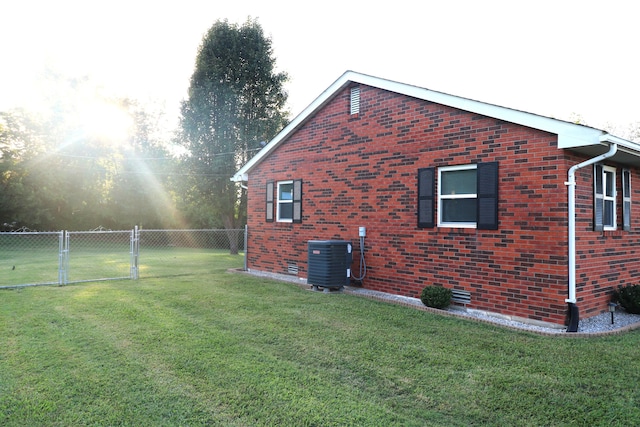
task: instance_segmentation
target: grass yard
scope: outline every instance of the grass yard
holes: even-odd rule
[[[0,290],[0,426],[132,425],[283,426],[460,426],[477,425],[538,426],[569,425],[590,426],[635,425],[640,418],[640,330],[612,337],[586,339],[545,337],[438,315],[343,294],[314,293],[292,285],[226,272],[227,267],[242,265],[242,258],[220,254],[204,271],[184,276],[4,290]]]
[[[54,247],[48,248],[12,249],[0,247],[0,286],[16,285],[21,284],[35,284],[58,283],[59,258],[59,249]]]
[[[149,277],[209,274],[216,264],[212,261],[234,263],[226,258],[229,250],[173,247],[144,247],[140,249],[139,266],[139,278]],[[10,286],[30,284],[57,284],[60,257],[58,247],[13,247],[0,245],[0,286]],[[117,246],[91,246],[73,247],[69,254],[69,261],[67,279],[69,283],[103,279],[130,278],[131,257],[129,244],[125,243]]]

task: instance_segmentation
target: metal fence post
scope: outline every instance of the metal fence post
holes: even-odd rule
[[[247,259],[248,253],[248,224],[245,224],[244,231],[244,271],[248,271],[248,257]]]
[[[59,238],[59,262],[58,281],[58,285],[61,286],[68,284],[69,253],[69,234],[65,231],[60,231]]]
[[[244,240],[244,269],[248,271],[248,225],[243,228],[235,229],[161,230],[147,230],[137,226],[128,230],[106,230],[101,228],[89,231],[72,231],[64,230],[52,232],[0,232],[0,288],[20,286],[58,285],[62,286],[74,283],[127,279],[138,280],[143,270],[146,277],[162,277],[208,271],[208,263],[212,255],[226,252],[237,254]],[[144,237],[144,258],[139,258]],[[38,263],[39,269],[28,268],[33,263]],[[127,263],[127,245],[129,245],[129,259]],[[72,244],[74,253],[71,257]]]
[[[64,232],[60,230],[58,239],[59,241],[59,252],[58,257],[59,255],[58,270],[58,285],[62,287],[64,280],[63,281],[64,271]]]
[[[131,236],[131,257],[130,278],[136,281],[139,277],[139,258],[140,232],[137,224],[132,231]]]

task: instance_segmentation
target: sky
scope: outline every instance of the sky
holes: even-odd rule
[[[640,77],[637,66],[640,28],[634,2],[614,0],[465,1],[397,0],[390,2],[331,0],[320,2],[237,0],[126,1],[24,0],[0,4],[0,112],[17,106],[36,108],[45,90],[47,69],[72,78],[88,77],[106,92],[118,96],[164,103],[168,115],[178,115],[180,101],[185,98],[197,51],[205,33],[218,19],[241,24],[249,17],[256,18],[272,41],[277,70],[287,72],[291,80],[286,85],[292,119],[347,70],[358,72],[494,104],[565,120],[580,120],[590,126],[617,130],[617,135],[639,121]]]

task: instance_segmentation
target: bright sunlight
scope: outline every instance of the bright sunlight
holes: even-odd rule
[[[88,104],[81,113],[80,122],[86,134],[99,139],[104,142],[116,146],[124,146],[128,145],[133,123],[132,119],[128,112],[116,105],[97,99]]]

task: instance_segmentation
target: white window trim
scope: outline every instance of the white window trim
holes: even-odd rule
[[[443,196],[441,193],[442,177],[442,173],[445,172],[465,170],[477,170],[477,164],[467,164],[469,165],[447,166],[438,168],[438,176],[437,195],[438,199],[437,203],[438,209],[437,227],[462,228],[477,228],[477,222],[443,222],[442,217],[442,199],[450,200],[453,199],[472,198],[477,200],[478,196],[477,193],[473,194],[453,195],[449,195]]]
[[[281,204],[286,203],[291,203],[293,206],[293,196],[291,200],[280,200],[280,193],[281,195],[280,189],[281,185],[291,184],[293,186],[293,180],[289,180],[287,181],[281,181],[277,183],[277,190],[276,195],[277,193],[276,208],[277,212],[276,217],[277,222],[293,222],[293,218],[281,218],[281,211],[280,213]],[[293,187],[292,189],[293,192]]]
[[[615,231],[617,228],[617,216],[616,218],[617,210],[617,205],[616,201],[617,195],[616,168],[609,166],[603,166],[603,175],[602,179],[603,191],[603,221],[606,216],[605,212],[606,208],[606,202],[611,200],[612,204],[612,209],[611,216],[613,225],[607,225],[603,224],[603,230],[608,231]],[[607,185],[607,173],[611,173],[613,176],[613,196],[608,196],[606,191]]]

